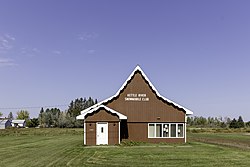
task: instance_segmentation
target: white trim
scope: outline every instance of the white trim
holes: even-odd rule
[[[101,108],[103,108],[108,111],[112,113],[117,115],[121,121],[121,119],[127,119],[127,116],[124,115],[106,106],[102,105],[98,106],[94,107],[96,108],[92,108],[92,109],[87,111],[76,117],[77,119],[81,119],[85,120],[85,116],[90,113],[92,113],[96,111]]]
[[[83,114],[109,101],[118,96],[119,96],[120,93],[125,87],[132,78],[135,75],[136,71],[140,71],[142,75],[149,84],[152,89],[156,92],[156,95],[169,103],[171,103],[179,108],[183,109],[186,113],[186,115],[192,115],[193,113],[192,111],[172,101],[168,99],[161,95],[160,94],[150,81],[146,75],[140,67],[141,66],[136,66],[136,67],[133,71],[129,76],[128,78],[121,87],[116,93],[116,94],[96,104],[91,107],[88,108],[82,111],[81,110],[81,114]],[[77,116],[77,119],[79,119],[82,117]]]
[[[185,144],[187,139],[186,138],[186,122],[184,126],[185,126],[185,132],[184,130],[185,138]]]
[[[119,144],[120,144],[120,121],[118,125],[119,127],[118,126],[119,130],[119,133],[118,131],[119,135],[118,133],[119,137],[118,136],[119,140]]]
[[[180,138],[185,138],[185,134],[184,123],[172,123],[162,122],[164,123],[160,122],[156,122],[152,123],[148,123],[148,138],[155,138],[159,139],[164,138],[178,138],[182,139]],[[168,130],[169,136],[170,137],[163,137],[163,130],[161,131],[162,135],[162,137],[156,137],[156,128],[156,124],[161,124],[163,129],[163,124],[168,124],[170,125],[169,128],[169,132]],[[155,131],[154,129],[155,134],[154,135],[155,137],[150,137],[149,134],[149,124],[154,124]],[[177,125],[176,126],[176,137],[171,137],[171,126],[173,124]],[[183,125],[183,135],[182,137],[178,137],[178,125]]]
[[[185,126],[184,124],[185,128],[185,132],[184,130],[185,134],[185,144],[186,142],[186,126],[187,120],[187,116],[185,116]]]
[[[84,145],[86,145],[86,125],[88,124],[85,123],[85,119],[84,122]]]
[[[97,132],[98,124],[106,124],[107,125],[107,134],[106,132],[107,138],[107,146],[109,143],[108,137],[109,135],[109,129],[108,125],[109,126],[108,122],[96,122],[96,141],[96,145],[101,145],[103,144],[98,144],[97,142],[99,141],[97,140],[98,138],[97,134],[98,136]],[[106,144],[105,143],[105,145],[106,145]]]

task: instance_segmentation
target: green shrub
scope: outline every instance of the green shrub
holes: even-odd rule
[[[131,141],[129,140],[125,140],[121,142],[120,145],[121,146],[138,146],[144,144],[145,144],[145,142]]]

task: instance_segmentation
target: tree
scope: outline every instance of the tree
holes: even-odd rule
[[[243,119],[240,115],[237,121],[237,127],[240,128],[244,128],[245,127]]]
[[[226,128],[227,126],[228,125],[224,122],[221,122],[220,128],[221,127],[222,128]]]
[[[190,126],[192,126],[193,122],[193,117],[187,117],[187,124]]]
[[[78,99],[78,98],[74,100],[76,101],[71,101],[70,105],[69,106],[68,113],[73,117],[75,117],[80,114],[80,110],[81,112],[84,108],[85,103],[85,99],[83,100],[82,98]]]
[[[75,124],[76,120],[73,116],[72,118],[71,115],[67,112],[61,112],[59,118],[58,124],[60,128],[71,128],[75,127]]]
[[[20,110],[22,111],[17,112],[17,119],[19,119],[26,120],[26,122],[29,118],[29,112],[25,110]]]
[[[229,117],[225,117],[225,122],[227,125],[228,127],[230,125],[231,119]]]
[[[60,112],[61,112],[60,109],[56,108],[50,108],[52,109],[47,108],[44,112],[44,110],[45,109],[41,108],[40,113],[38,118],[40,126],[43,127],[58,127],[58,123]]]
[[[43,125],[42,125],[44,121],[43,119],[43,115],[44,111],[43,106],[41,109],[38,117],[39,125],[43,127]]]
[[[0,117],[3,115],[1,111],[0,113]]]
[[[73,117],[77,117],[75,116],[80,115],[80,112],[85,109],[95,104],[95,101],[97,104],[97,99],[94,101],[90,96],[88,100],[85,99],[87,98],[82,99],[84,98],[79,98],[78,100],[78,98],[73,101],[73,100],[71,101],[68,109],[68,113]]]
[[[29,120],[28,120],[26,124],[27,127],[37,127],[39,124],[38,118],[34,118]]]
[[[229,128],[237,128],[238,126],[237,127],[237,122],[235,118],[231,121],[231,122],[229,126]]]
[[[246,121],[246,125],[245,123],[246,127],[250,127],[250,121],[248,121],[247,123]]]
[[[52,125],[56,127],[58,127],[58,123],[60,112],[61,112],[60,109],[56,108],[52,108],[51,111]]]
[[[94,100],[90,97],[89,98],[86,102],[85,108],[83,109],[85,109],[94,105],[95,104]]]
[[[11,111],[8,116],[9,119],[12,120],[14,119],[13,113]]]

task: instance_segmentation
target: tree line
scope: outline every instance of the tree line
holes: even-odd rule
[[[90,96],[88,99],[84,98],[78,98],[76,99],[71,101],[68,107],[69,108],[64,111],[62,111],[58,108],[46,108],[48,109],[41,108],[41,109],[37,118],[34,118],[30,119],[29,114],[29,112],[25,110],[18,111],[16,119],[19,119],[26,120],[26,126],[31,127],[55,127],[66,128],[81,127],[83,126],[83,122],[79,120],[76,120],[76,116],[79,115],[81,111],[97,103],[97,99],[93,100]],[[234,118],[232,120],[228,117],[210,117],[206,118],[201,116],[200,117],[196,116],[192,117],[187,117],[187,123],[189,126],[198,127],[210,127],[214,128],[218,127],[223,128],[239,128],[250,127],[250,121],[245,123],[244,122],[242,116],[241,117],[240,115],[238,119]],[[9,119],[13,120],[14,118],[13,114],[11,111],[8,116]],[[0,111],[0,117],[3,115]]]
[[[73,101],[74,100],[71,101],[69,106],[67,110],[65,111],[59,111],[61,110],[57,108],[53,108],[49,109],[48,107],[45,111],[43,108],[41,108],[40,113],[38,117],[38,120],[40,127],[56,127],[65,128],[82,127],[83,125],[82,121],[78,120],[76,120],[76,117],[78,114],[79,116],[81,111],[97,103],[97,99],[93,100],[90,96],[88,99],[88,100],[85,98],[78,98]]]
[[[250,127],[250,121],[245,123],[243,120],[242,116],[238,116],[240,117],[238,119],[234,118],[232,120],[228,117],[223,118],[221,117],[210,117],[206,118],[201,116],[200,117],[196,116],[192,117],[187,117],[187,123],[189,126],[200,127],[204,127],[219,128],[217,127],[224,128],[239,128]]]
[[[64,111],[62,111],[58,108],[45,108],[47,109],[41,108],[41,109],[37,118],[34,118],[30,119],[29,112],[25,110],[18,111],[16,119],[19,119],[26,120],[26,126],[29,127],[42,127],[46,128],[53,127],[65,128],[82,127],[84,123],[80,120],[76,120],[76,116],[79,115],[81,111],[97,103],[97,99],[93,100],[90,96],[88,99],[84,98],[78,98],[74,100],[71,101],[68,107],[69,108]],[[14,117],[11,111],[8,116],[8,119],[14,120]]]

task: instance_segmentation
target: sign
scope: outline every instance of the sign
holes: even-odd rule
[[[127,94],[126,98],[125,96],[125,101],[149,101],[149,99],[146,94],[138,94],[130,93],[132,94]]]

